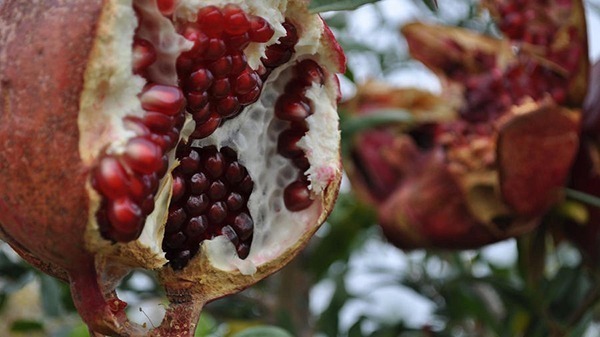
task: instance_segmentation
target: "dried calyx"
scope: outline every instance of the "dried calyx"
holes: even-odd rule
[[[387,238],[400,247],[472,248],[521,234],[534,228],[543,214],[562,197],[561,193],[577,150],[579,140],[580,108],[585,92],[588,68],[586,27],[581,1],[541,1],[495,0],[484,2],[504,35],[501,39],[482,35],[460,28],[414,23],[403,27],[402,31],[407,40],[411,54],[443,79],[444,89],[440,96],[405,89],[383,88],[371,91],[365,86],[347,108],[358,115],[367,116],[383,109],[400,108],[410,112],[413,122],[368,130],[356,137],[348,164],[351,179],[369,202],[378,204],[380,221]],[[389,99],[396,96],[404,99]]]
[[[0,31],[0,114],[9,116],[0,127],[0,140],[8,146],[0,158],[11,165],[0,165],[0,220],[3,236],[23,257],[46,272],[69,281],[77,308],[92,331],[109,335],[191,336],[203,303],[247,287],[282,267],[302,248],[331,210],[341,175],[336,107],[339,91],[335,73],[343,71],[344,56],[327,27],[319,17],[308,12],[305,1],[235,1],[109,0],[100,4],[79,0],[66,4],[43,3],[39,6],[10,0],[2,4]],[[124,305],[115,295],[114,286],[133,268],[156,270],[172,303],[161,326],[148,332],[126,320]],[[47,146],[35,145],[28,135],[37,133]],[[31,100],[31,94],[48,99]]]

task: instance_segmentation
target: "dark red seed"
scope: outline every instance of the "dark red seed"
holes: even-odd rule
[[[172,15],[175,9],[178,2],[178,0],[157,0],[157,5],[159,10],[163,15],[168,16]]]
[[[242,54],[238,54],[232,55],[232,67],[231,72],[234,76],[235,75],[239,74],[247,68],[247,59],[245,55],[246,54],[240,53]]]
[[[291,129],[286,129],[279,135],[277,145],[278,153],[284,157],[290,159],[297,158],[304,155],[304,151],[297,145],[298,141],[303,137],[305,133],[303,130]]]
[[[228,78],[218,78],[220,79],[216,79],[210,89],[210,93],[212,97],[216,99],[225,98],[230,92],[230,82]]]
[[[246,174],[246,171],[244,167],[238,162],[231,162],[227,168],[225,173],[225,177],[226,181],[232,185],[236,184],[242,181]]]
[[[198,172],[200,173],[196,173],[190,178],[189,183],[191,193],[196,195],[200,194],[204,192],[208,189],[209,185],[210,182],[202,172]]]
[[[289,49],[285,46],[281,45],[273,45],[268,47],[265,51],[265,56],[262,60],[263,65],[269,68],[275,68],[289,61],[293,54],[293,50]]]
[[[148,128],[154,132],[159,133],[165,133],[171,130],[175,126],[175,121],[173,117],[164,114],[160,112],[147,111],[143,118],[143,122]]]
[[[225,31],[229,34],[233,35],[237,35],[245,33],[250,29],[250,23],[246,15],[242,9],[236,5],[228,4],[223,8],[222,12],[225,19]]]
[[[162,177],[167,173],[169,166],[169,159],[168,154],[166,154],[162,156],[161,161],[161,167],[156,172],[158,176]]]
[[[224,202],[219,201],[219,202],[214,203],[210,208],[208,212],[208,220],[209,220],[211,224],[218,224],[222,223],[225,219],[227,215],[227,211],[226,206]]]
[[[152,194],[147,196],[145,200],[141,203],[141,209],[144,216],[146,216],[153,212],[155,208],[155,204],[154,195],[153,196]]]
[[[172,192],[171,203],[172,203],[176,202],[182,198],[186,191],[185,181],[184,177],[180,174],[174,174],[173,177],[173,183]]]
[[[198,123],[202,124],[202,123],[206,122],[213,113],[212,109],[210,104],[206,104],[203,108],[198,110],[194,112],[192,116],[195,122]]]
[[[236,79],[234,85],[234,90],[236,94],[243,95],[248,93],[254,89],[259,86],[260,80],[259,76],[248,67],[247,70],[242,72]]]
[[[154,84],[149,84],[140,95],[140,99],[143,109],[158,112],[170,116],[175,116],[182,110],[185,105],[185,99],[182,91],[178,87]]]
[[[189,88],[191,91],[202,92],[206,91],[212,85],[213,79],[213,74],[208,69],[200,68],[190,74],[189,83]],[[189,98],[189,93],[188,96]]]
[[[247,174],[239,185],[240,192],[241,192],[246,195],[248,195],[252,192],[254,185],[254,184],[250,176],[248,175]]]
[[[212,134],[219,126],[221,122],[221,117],[217,114],[212,114],[207,121],[196,126],[196,127],[190,138],[201,139],[206,137]]]
[[[252,218],[246,213],[241,213],[235,217],[234,221],[232,226],[238,235],[241,240],[244,241],[248,239],[252,236],[254,225]]]
[[[266,20],[261,17],[254,16],[250,18],[250,27],[249,34],[250,38],[253,42],[264,43],[269,41],[274,34],[274,30],[270,24]]]
[[[151,134],[151,132],[149,128],[144,124],[142,119],[138,117],[137,117],[128,116],[123,119],[127,128],[128,129],[134,131],[135,134],[142,136],[147,136]]]
[[[308,188],[307,183],[303,181],[296,181],[288,185],[284,190],[284,202],[287,209],[293,212],[301,211],[309,207],[314,201],[310,198],[310,192]]]
[[[187,97],[188,103],[187,108],[192,111],[190,112],[192,113],[201,109],[205,107],[209,101],[208,98],[208,93],[204,91],[205,92],[198,92],[192,91],[187,93]]]
[[[149,187],[145,184],[143,175],[133,174],[130,177],[129,195],[134,201],[139,202],[143,202],[150,192]]]
[[[187,218],[187,214],[185,212],[183,208],[179,207],[178,208],[174,208],[169,210],[166,229],[167,228],[170,232],[171,230],[174,232],[178,230]]]
[[[236,247],[237,254],[240,259],[244,259],[248,257],[250,250],[250,245],[247,243],[241,243]]]
[[[310,86],[312,83],[316,83],[322,85],[325,79],[323,70],[314,60],[306,59],[297,64],[295,68],[296,75],[300,78],[303,79],[305,84]]]
[[[225,24],[223,15],[220,9],[214,6],[206,6],[198,11],[197,21],[201,28],[207,35],[212,36],[219,36],[223,30]]]
[[[216,102],[217,112],[224,118],[229,118],[234,116],[240,112],[241,106],[237,98],[230,95]]]
[[[227,193],[227,189],[224,184],[220,181],[214,181],[210,186],[209,188],[208,195],[211,200],[216,201],[221,200],[225,197]]]
[[[208,41],[206,49],[204,52],[203,57],[208,60],[215,60],[223,56],[226,52],[226,45],[225,43],[222,39],[218,38],[212,38]]]
[[[127,173],[119,161],[113,157],[107,156],[100,160],[93,176],[94,184],[98,191],[106,197],[113,200],[128,194],[130,182]]]
[[[305,102],[301,97],[295,95],[283,94],[277,101],[275,107],[275,114],[278,118],[289,121],[294,122],[302,122],[304,119],[312,114],[312,110],[310,105]]]
[[[136,238],[143,224],[142,221],[142,212],[140,208],[137,204],[127,197],[123,197],[113,201],[108,206],[107,214],[113,230],[113,232],[116,232],[121,240],[124,238],[129,238],[132,240]]]
[[[248,105],[253,103],[257,101],[260,95],[261,91],[261,90],[260,86],[257,86],[249,92],[245,94],[241,95],[238,95],[238,100],[241,105]]]
[[[228,36],[226,39],[227,43],[226,41],[227,48],[231,51],[239,52],[244,50],[250,43],[250,38],[248,33],[244,33],[240,35]]]
[[[186,209],[187,213],[191,216],[197,216],[203,214],[207,209],[210,203],[209,198],[204,194],[197,196],[190,196],[186,203]]]
[[[208,176],[214,179],[220,178],[223,175],[225,167],[225,158],[220,152],[216,152],[215,154],[206,158],[204,162],[204,167]]]
[[[239,238],[237,234],[233,228],[231,226],[227,225],[221,229],[222,236],[223,234],[228,240],[232,242],[234,246],[237,246],[239,243]]]
[[[200,163],[200,156],[198,152],[194,150],[190,150],[189,154],[188,154],[180,160],[180,166],[179,166],[181,171],[186,174],[190,174],[195,172],[198,170]]]
[[[165,245],[170,248],[175,249],[181,248],[185,242],[186,240],[186,236],[181,232],[177,232],[165,238]]]
[[[237,211],[243,207],[245,201],[243,197],[238,193],[233,192],[231,193],[230,193],[226,200],[226,204],[228,208],[229,211]]]
[[[161,148],[150,140],[139,137],[128,140],[123,157],[125,162],[129,165],[130,168],[139,173],[144,174],[149,174],[157,171],[161,168],[163,163],[162,160],[163,153]]]
[[[307,171],[310,167],[310,164],[306,156],[302,156],[294,158],[293,157],[292,161],[296,167],[302,171],[303,172]]]
[[[182,54],[183,57],[192,60],[196,59],[198,56],[203,54],[208,47],[209,42],[209,38],[203,33],[198,25],[189,23],[183,29],[182,35],[189,41],[193,42],[192,48]],[[178,69],[181,64],[178,62]],[[181,58],[181,56],[178,60],[179,61]]]
[[[220,151],[226,159],[227,162],[237,161],[237,155],[236,151],[229,147],[224,147],[220,149]]]
[[[134,74],[139,74],[143,72],[148,68],[156,61],[157,57],[156,51],[153,45],[149,41],[142,39],[134,38],[133,46],[132,65],[133,70]]]
[[[232,58],[230,55],[226,55],[214,61],[209,64],[208,67],[212,73],[216,78],[220,78],[225,77],[231,72],[232,64]]]
[[[208,227],[208,221],[207,216],[204,215],[200,216],[191,218],[184,230],[184,234],[190,239],[198,239],[202,235],[203,235]]]
[[[298,34],[295,26],[286,20],[283,24],[282,24],[286,31],[286,35],[283,37],[279,39],[279,41],[280,45],[289,47],[293,47],[298,41]]]

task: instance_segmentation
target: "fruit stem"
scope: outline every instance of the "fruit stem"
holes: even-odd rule
[[[150,331],[148,336],[153,337],[165,337],[169,336],[188,337],[194,337],[197,326],[205,301],[198,297],[195,297],[191,295],[179,295],[168,294],[167,297],[169,298],[170,304],[167,310],[164,318],[160,326]]]
[[[590,194],[572,189],[568,188],[564,188],[566,196],[570,198],[584,203],[594,207],[600,208],[600,198]]]

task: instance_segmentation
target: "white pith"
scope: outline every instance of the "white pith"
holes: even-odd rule
[[[333,53],[321,42],[324,27],[319,17],[307,13],[304,2],[264,0],[246,1],[187,0],[181,1],[175,12],[175,20],[181,22],[194,18],[198,8],[212,4],[222,6],[228,3],[237,4],[249,14],[264,17],[275,29],[275,36],[266,44],[251,44],[246,51],[249,65],[256,70],[267,46],[276,42],[286,32],[281,24],[287,17],[296,22],[300,37],[293,59],[271,73],[257,102],[245,108],[241,115],[228,121],[210,136],[193,144],[199,146],[228,146],[236,150],[240,163],[246,166],[255,184],[247,206],[256,226],[249,255],[244,261],[238,258],[233,245],[223,237],[203,242],[203,249],[198,254],[206,254],[214,267],[222,270],[253,274],[258,266],[272,260],[292,246],[308,231],[312,229],[323,210],[321,200],[325,189],[340,173],[338,120],[335,106],[338,93],[335,74],[338,64],[326,58]],[[126,142],[137,135],[122,124],[123,117],[144,115],[137,96],[145,84],[145,79],[132,74],[130,62],[121,62],[131,59],[131,46],[136,19],[132,6],[132,1],[148,16],[161,22],[161,35],[154,34],[148,25],[142,26],[137,35],[152,41],[155,46],[162,46],[158,53],[166,61],[151,66],[150,79],[162,84],[174,84],[176,79],[174,64],[177,55],[191,46],[188,42],[176,34],[169,21],[161,15],[154,6],[154,0],[110,0],[107,7],[115,9],[108,18],[123,30],[113,30],[112,39],[99,40],[98,54],[115,58],[95,68],[93,61],[86,72],[86,91],[82,97],[79,121],[81,133],[80,149],[84,163],[92,166],[102,152],[121,153]],[[306,93],[313,104],[314,112],[307,120],[310,129],[298,144],[306,153],[311,166],[307,174],[315,201],[308,209],[298,212],[289,212],[283,202],[283,189],[297,178],[299,172],[289,160],[277,154],[277,137],[289,124],[275,118],[273,110],[274,103],[293,73],[292,68],[296,61],[307,58],[316,59],[326,70],[325,86],[315,84]],[[161,183],[154,212],[149,215],[139,240],[126,244],[114,244],[100,238],[94,216],[102,198],[89,186],[91,205],[87,240],[91,249],[105,256],[119,255],[130,266],[153,269],[160,268],[167,262],[161,247],[172,182],[168,173]],[[188,117],[181,136],[186,139],[193,130],[194,121]],[[99,89],[106,86],[111,89],[111,94],[99,96]],[[170,153],[172,170],[177,164],[174,153]],[[193,259],[188,268],[193,268]]]

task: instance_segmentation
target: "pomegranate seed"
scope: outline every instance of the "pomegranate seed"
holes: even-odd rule
[[[150,174],[160,169],[163,164],[162,158],[163,154],[160,147],[149,140],[139,137],[129,140],[124,153],[124,161],[135,171],[142,174]]]
[[[146,110],[156,111],[169,116],[175,116],[182,110],[185,104],[185,99],[182,91],[178,87],[154,84],[151,84],[145,88],[140,97],[142,108]]]
[[[191,74],[189,80],[189,84],[190,90],[197,92],[202,92],[206,91],[210,87],[213,82],[213,78],[214,78],[212,73],[206,69],[200,69],[197,70]],[[188,96],[189,98],[189,93]]]
[[[187,215],[184,210],[183,208],[176,208],[174,209],[170,209],[169,212],[167,220],[167,224],[166,229],[170,232],[174,232],[178,231],[181,226],[185,221],[187,217]]]
[[[165,244],[169,247],[174,249],[179,248],[184,244],[186,239],[185,235],[181,232],[177,232],[165,238]]]
[[[186,192],[186,186],[185,181],[183,176],[178,174],[173,176],[173,182],[172,193],[171,202],[176,202],[181,199]]]
[[[185,234],[191,239],[197,239],[203,234],[204,234],[208,227],[208,221],[207,216],[203,215],[191,218],[187,226],[184,231],[184,235]]]
[[[254,185],[254,184],[250,176],[248,175],[247,174],[239,185],[239,188],[241,192],[247,195],[248,195],[252,192]]]
[[[248,257],[250,250],[250,245],[246,243],[240,243],[236,250],[238,255],[240,259],[244,259]]]
[[[247,105],[256,102],[260,96],[261,90],[260,86],[256,86],[256,87],[246,94],[240,95],[237,97],[240,104],[245,105]]]
[[[187,201],[186,206],[187,213],[192,216],[196,216],[200,215],[207,210],[210,204],[209,198],[204,194],[197,196],[190,196]]]
[[[244,53],[240,54],[232,55],[232,67],[231,72],[234,76],[239,74],[246,69],[249,69],[250,73],[252,70],[251,68],[247,66],[247,59]]]
[[[230,193],[226,200],[226,204],[229,210],[232,211],[237,211],[239,210],[243,207],[245,199],[238,193],[233,192],[231,193]]]
[[[235,80],[234,89],[235,93],[242,95],[248,93],[254,89],[259,85],[260,78],[258,76],[255,72],[246,70],[241,73]]]
[[[154,46],[148,41],[144,39],[134,38],[133,47],[132,66],[134,74],[139,74],[143,72],[153,64],[157,60],[157,55]]]
[[[235,231],[231,226],[227,225],[223,227],[221,231],[223,236],[227,237],[228,240],[232,242],[234,246],[238,246],[239,244],[239,238]]]
[[[228,55],[226,55],[221,57],[209,64],[209,68],[213,75],[218,78],[221,77],[221,78],[227,76],[231,72],[232,64],[232,57]]]
[[[238,6],[229,4],[223,8],[223,13],[225,21],[225,30],[228,34],[235,35],[239,35],[247,32],[250,28],[250,23],[245,13]]]
[[[190,188],[191,193],[198,195],[204,192],[208,189],[209,185],[209,181],[204,174],[205,173],[200,172],[199,173],[195,173],[189,180]]]
[[[227,211],[226,206],[223,202],[219,201],[219,202],[214,203],[210,208],[208,212],[208,218],[211,223],[218,224],[222,223],[225,219],[227,215]]]
[[[155,208],[155,204],[154,195],[150,194],[146,198],[141,204],[141,208],[143,216],[146,216],[153,212]]]
[[[287,46],[279,45],[270,45],[265,51],[265,58],[262,59],[262,63],[269,68],[275,68],[285,63],[290,60],[294,50],[288,48]]]
[[[179,166],[182,172],[187,174],[190,173],[195,172],[199,168],[200,162],[200,157],[197,151],[193,150],[191,150],[188,155],[180,159],[180,166]]]
[[[221,117],[214,114],[209,117],[207,121],[196,127],[195,131],[194,131],[190,137],[197,139],[201,139],[206,137],[213,133],[219,126],[221,122]]]
[[[119,241],[129,241],[136,238],[142,226],[142,212],[140,208],[137,204],[127,197],[123,197],[113,201],[114,202],[109,203],[107,215],[115,235],[119,237]],[[124,238],[128,238],[128,240],[124,240]]]
[[[119,161],[113,157],[108,156],[101,159],[97,167],[94,176],[94,184],[98,191],[107,198],[114,200],[120,197],[122,197],[128,194],[130,182],[127,173]]]
[[[157,5],[159,10],[163,15],[168,16],[172,15],[173,14],[178,3],[178,0],[157,0]]]
[[[307,117],[312,114],[312,111],[310,105],[303,101],[301,97],[295,95],[283,94],[277,101],[275,107],[275,115],[279,118],[285,120],[294,122],[298,122],[303,121]]]
[[[205,107],[209,101],[207,92],[200,92],[192,91],[187,93],[188,105],[188,110],[190,110],[193,112],[199,111]]]
[[[297,168],[301,171],[303,172],[307,171],[310,167],[310,164],[306,156],[302,156],[294,158],[293,157],[292,161]]]
[[[297,212],[305,209],[309,207],[314,201],[310,198],[310,192],[308,188],[307,183],[303,181],[296,181],[288,185],[284,190],[284,202],[287,209],[293,212]]]
[[[250,43],[250,38],[248,33],[244,33],[240,35],[230,36],[229,35],[226,39],[226,43],[230,51],[236,51],[240,52],[244,50]]]
[[[199,24],[201,29],[208,35],[213,37],[215,36],[219,36],[223,30],[225,25],[225,20],[222,13],[220,9],[214,6],[206,6],[208,7],[201,8],[198,13],[197,20]]]
[[[298,36],[297,31],[295,26],[288,21],[284,21],[282,25],[286,31],[286,35],[279,39],[279,44],[283,46],[289,47],[293,47],[298,41]]]
[[[208,47],[209,42],[209,38],[203,33],[198,25],[194,24],[187,24],[183,29],[182,34],[185,38],[194,43],[191,49],[183,53],[184,56],[190,59],[194,59],[205,52]]]
[[[234,218],[233,227],[240,239],[244,241],[250,238],[252,235],[254,227],[254,223],[252,219],[247,213],[241,213]]]
[[[198,123],[203,123],[207,121],[212,114],[214,112],[212,112],[210,104],[207,104],[206,106],[199,110],[193,113],[193,119]]]
[[[208,41],[206,49],[203,54],[203,57],[208,60],[215,60],[223,56],[226,52],[226,47],[225,43],[222,39],[218,38],[212,38]]]
[[[214,181],[211,185],[208,192],[208,195],[211,200],[216,201],[222,200],[226,195],[227,194],[227,190],[224,184],[220,181]]]
[[[234,116],[240,112],[241,106],[238,100],[235,96],[227,96],[217,102],[217,112],[224,118],[229,118]]]
[[[278,148],[278,153],[284,157],[292,159],[300,157],[304,155],[304,151],[298,147],[297,143],[305,134],[304,130],[292,129],[286,129],[279,135],[277,144]]]
[[[324,84],[324,75],[323,70],[316,62],[312,60],[306,59],[297,64],[295,68],[296,76],[304,80],[304,83],[309,86],[313,83],[316,83],[322,85]]]
[[[210,89],[210,93],[213,98],[218,99],[224,98],[229,94],[230,90],[230,82],[228,78],[218,78],[220,79],[216,79]]]
[[[154,132],[159,133],[165,133],[169,131],[174,127],[175,121],[173,117],[164,114],[159,112],[148,111],[143,118],[143,122],[148,128]]]
[[[214,179],[218,178],[222,176],[225,168],[224,165],[224,156],[218,152],[213,155],[207,158],[204,163],[204,166],[209,176]]]
[[[247,173],[244,167],[236,161],[237,162],[232,162],[227,168],[225,174],[225,178],[229,183],[233,185],[238,183],[242,181],[246,174]]]
[[[250,27],[249,34],[250,38],[253,42],[264,43],[269,41],[274,34],[274,30],[270,24],[264,19],[261,17],[254,16],[250,18]]]
[[[134,174],[130,176],[130,185],[129,196],[133,198],[134,201],[139,202],[143,202],[150,192],[151,194],[150,187],[144,180],[144,176],[141,176]]]

